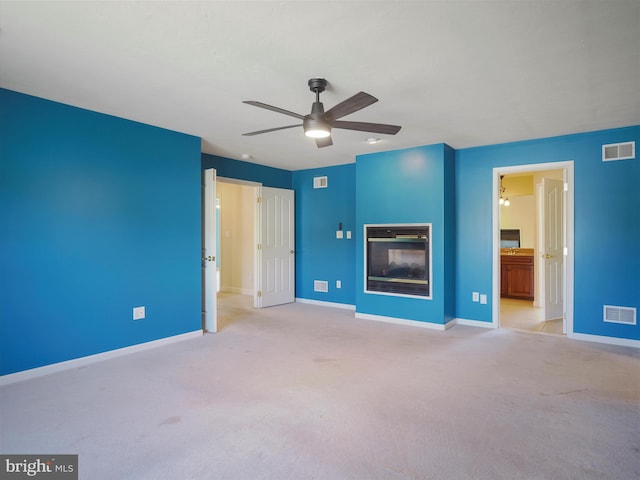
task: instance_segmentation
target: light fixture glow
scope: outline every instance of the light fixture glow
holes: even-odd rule
[[[381,140],[378,138],[374,137],[370,137],[365,140],[367,143],[372,144],[378,143]]]
[[[312,138],[326,138],[326,137],[330,136],[330,131],[322,128],[320,127],[313,127],[313,128],[305,130],[305,135]]]
[[[506,190],[505,187],[503,187],[502,183],[504,175],[500,175],[500,185],[499,190],[500,188],[499,199],[499,205],[505,206],[506,207],[510,206],[510,202],[508,198],[509,197],[503,196]]]

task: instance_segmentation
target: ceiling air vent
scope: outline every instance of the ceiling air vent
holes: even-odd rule
[[[624,307],[616,306],[604,305],[604,316],[603,321],[611,323],[617,323],[629,325],[636,325],[636,309],[631,307]]]
[[[313,180],[313,187],[314,189],[321,188],[327,188],[328,184],[328,180],[327,176],[322,176],[318,177],[314,177]]]
[[[614,144],[602,145],[602,161],[610,161],[630,159],[635,159],[635,141],[627,142]]]

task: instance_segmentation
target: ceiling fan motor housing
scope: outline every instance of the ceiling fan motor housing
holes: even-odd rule
[[[320,102],[314,102],[311,113],[305,116],[303,120],[303,128],[307,136],[318,137],[326,137],[330,135],[331,127],[331,123],[325,118],[323,104]],[[317,132],[315,133],[309,133],[311,132]],[[319,133],[324,132],[326,133]]]

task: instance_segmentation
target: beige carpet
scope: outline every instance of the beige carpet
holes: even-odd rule
[[[569,340],[563,337],[459,326],[443,332],[355,319],[350,311],[300,304],[293,304],[254,311],[241,302],[221,305],[222,332],[1,388],[0,452],[7,453],[79,453],[80,478],[90,480],[241,479],[381,479],[554,479],[636,479],[640,477],[640,359],[638,350]]]

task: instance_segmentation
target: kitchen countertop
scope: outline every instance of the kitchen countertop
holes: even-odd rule
[[[501,248],[500,252],[501,256],[534,256],[534,248]]]

